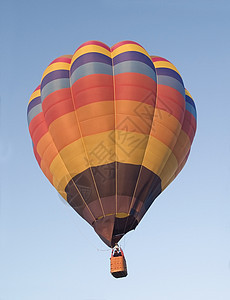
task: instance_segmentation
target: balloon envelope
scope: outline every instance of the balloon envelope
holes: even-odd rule
[[[28,106],[28,122],[34,153],[40,167],[45,175],[61,195],[95,230],[104,242],[111,247],[122,238],[124,234],[136,227],[155,199],[179,173],[187,160],[196,129],[196,109],[192,97],[185,88],[181,77],[174,65],[164,58],[149,55],[143,47],[132,41],[121,42],[110,48],[99,41],[89,41],[80,46],[73,55],[65,55],[54,60],[45,70],[40,84],[31,96]]]

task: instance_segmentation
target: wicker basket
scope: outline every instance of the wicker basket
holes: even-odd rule
[[[118,257],[113,256],[111,257],[110,262],[110,271],[112,275],[116,278],[125,277],[127,276],[127,270],[126,261],[124,257],[124,256],[120,255],[122,256],[116,256]]]

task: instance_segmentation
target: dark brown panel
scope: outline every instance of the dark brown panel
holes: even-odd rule
[[[111,247],[122,238],[125,233],[135,228],[156,197],[161,193],[161,181],[159,177],[149,170],[144,167],[129,164],[117,163],[117,196],[116,193],[116,181],[115,183],[116,174],[115,170],[116,164],[112,163],[103,166],[93,167],[92,170],[89,169],[76,176],[70,181],[66,187],[67,198],[70,205],[88,222],[92,225],[97,233],[106,244]],[[121,218],[116,217],[116,214],[123,214],[129,214],[129,216]],[[94,177],[93,181],[92,172]]]

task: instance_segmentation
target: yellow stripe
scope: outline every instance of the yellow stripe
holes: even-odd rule
[[[70,179],[69,172],[72,178],[90,167],[84,150],[82,144],[82,139],[80,139],[63,148],[50,165],[50,170],[54,177],[54,186],[59,190],[64,190],[66,185]],[[111,163],[115,161],[115,149],[113,135],[114,137],[114,130],[102,133],[91,136],[83,137],[89,158],[90,164],[92,166],[97,166]],[[131,133],[125,136],[125,140],[122,144],[122,147],[118,147],[117,160],[123,163],[129,163],[137,165],[141,164],[147,142],[147,136],[135,133]],[[129,145],[134,139],[142,138],[142,143],[135,149],[133,145]],[[117,133],[121,138],[121,134],[128,134],[126,132],[118,131]]]
[[[159,68],[166,68],[171,69],[175,71],[180,75],[180,74],[176,68],[172,63],[164,61],[155,61],[157,62],[153,62],[156,69]]]
[[[91,166],[96,166],[110,163],[115,161],[115,157],[114,134],[114,130],[109,131],[82,138],[84,139],[85,148],[86,147]]]
[[[146,148],[145,156],[143,162],[143,166],[152,171],[159,176],[160,176],[161,173],[169,157],[172,152],[165,144],[161,142],[157,139],[151,136],[149,138],[148,144]]]
[[[161,184],[162,191],[166,189],[172,182],[176,177],[175,174],[174,174],[167,183],[165,180],[164,184]]]
[[[68,70],[70,69],[70,65],[69,63],[61,62],[56,62],[58,63],[54,63],[48,66],[43,74],[41,82],[45,76],[49,73],[56,70]]]
[[[136,165],[142,165],[156,174],[163,180],[163,184],[165,185],[178,167],[178,163],[175,155],[166,145],[154,137],[133,132],[128,132],[120,130],[116,130],[117,142],[117,161],[123,163],[128,163]],[[63,192],[70,179],[80,173],[89,168],[89,163],[84,150],[81,138],[62,149],[59,154],[54,159],[50,166],[50,170],[54,177],[54,185],[56,189]],[[115,158],[114,131],[108,131],[83,138],[91,166],[98,166],[114,162]],[[183,132],[181,142],[185,138]],[[188,145],[186,145],[186,151]]]
[[[185,158],[191,146],[190,140],[186,133],[182,130],[181,130],[180,134],[177,140],[177,142],[173,150],[173,156],[171,155],[165,166],[163,171],[161,175],[162,183],[162,190],[166,188],[173,180],[176,177],[175,174],[180,167],[180,165],[183,169],[183,163],[186,163]]]
[[[145,151],[148,141],[148,135],[140,134],[142,133],[131,132],[120,130],[116,130],[116,141],[117,145],[116,149],[117,153],[117,160],[118,162],[131,164],[137,165],[141,165],[144,155]]]
[[[99,102],[94,102],[87,105],[82,106],[76,110],[78,116],[79,122],[92,119],[101,116],[105,116],[114,114],[114,101],[103,101]]]
[[[187,95],[192,99],[193,99],[191,95],[187,89],[185,89],[185,94]]]
[[[162,189],[164,189],[164,188],[170,180],[178,168],[178,163],[176,158],[174,154],[172,153],[168,159],[161,174],[160,175],[161,181],[162,179],[161,185],[162,183]]]
[[[183,168],[185,165],[187,161],[187,158],[185,158],[180,164],[176,170],[173,175],[168,182],[164,182],[166,183],[162,186],[162,189],[165,189],[177,176]]]
[[[66,201],[67,203],[67,196],[66,192],[58,191],[59,193]]]
[[[89,159],[87,157],[83,146],[82,139],[80,139],[70,144],[60,151],[60,155],[56,156],[51,164],[50,169],[55,178],[54,183],[55,187],[60,190],[64,190],[67,183],[68,183],[64,178],[70,179],[80,173],[89,168],[89,162],[91,166],[96,166],[105,164],[110,163],[115,161],[114,147],[114,143],[111,134],[114,133],[110,131],[99,134],[83,138],[87,151]],[[64,166],[62,162],[59,166],[60,160],[61,156]],[[69,173],[71,174],[71,178],[69,177]]]
[[[34,91],[31,96],[29,100],[29,103],[28,104],[34,99],[37,97],[39,97],[41,95],[40,90],[39,88],[38,90]]]
[[[191,146],[191,142],[188,136],[184,131],[185,130],[181,130],[180,134],[178,138],[175,146],[174,147],[173,152],[178,161],[179,165],[181,163],[188,152]]]
[[[118,55],[125,52],[131,51],[135,51],[145,54],[151,61],[151,58],[147,51],[142,47],[138,45],[134,44],[127,44],[123,45],[117,48],[113,51],[112,50],[111,57],[113,58]]]
[[[63,193],[66,186],[71,179],[72,177],[67,170],[60,156],[58,154],[53,161],[50,166],[50,171],[53,175],[54,176],[53,180],[53,184],[56,189],[57,190]]]
[[[82,47],[74,53],[71,64],[73,64],[74,61],[79,57],[84,54],[92,52],[95,52],[103,54],[109,57],[111,57],[111,52],[107,50],[103,47],[96,45],[87,45],[83,47]]]

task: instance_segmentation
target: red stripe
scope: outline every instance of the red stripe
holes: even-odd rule
[[[152,61],[154,62],[161,61],[165,61],[170,63],[171,62],[161,57],[157,56],[151,56]]]
[[[40,167],[41,165],[41,158],[36,150],[36,147],[33,148],[33,149],[35,157],[39,165]]]
[[[141,45],[133,41],[127,41],[129,40],[125,41],[124,41],[116,43],[115,45],[111,47],[111,51],[113,51],[121,46],[125,45],[126,44],[132,44],[140,46],[142,49],[143,47]]]
[[[190,112],[186,110],[185,113],[184,121],[183,123],[182,130],[188,135],[191,142],[191,145],[194,138],[196,129],[196,121],[194,117]]]
[[[62,56],[62,57],[57,58],[50,63],[49,65],[52,65],[53,63],[62,62],[69,63],[70,64],[72,59],[67,57]]]
[[[34,92],[40,89],[40,84],[34,91]]]
[[[48,128],[50,124],[55,120],[63,115],[75,110],[74,109],[73,102],[71,92],[69,88],[68,89],[66,88],[67,89],[62,89],[54,92],[47,96],[43,102],[42,107]]]
[[[156,108],[158,108],[168,112],[170,114],[177,118],[180,123],[182,124],[184,118],[185,106],[185,101],[183,96],[176,90],[170,87],[163,85],[157,85],[157,97]]]
[[[145,75],[136,73],[122,73],[115,76],[115,92],[116,100],[130,100],[142,102],[150,105],[155,106],[156,96],[157,85],[155,81],[149,77]]]
[[[99,41],[90,41],[86,42],[81,45],[80,45],[75,52],[76,54],[76,51],[77,51],[81,48],[85,46],[92,45],[96,45],[104,48],[109,51],[110,51],[110,48],[105,44]]]
[[[48,128],[50,124],[55,120],[66,114],[71,112],[74,111],[72,98],[69,98],[62,101],[58,102],[49,109],[45,114],[45,118]]]
[[[89,75],[79,79],[73,84],[72,89],[71,87],[75,107],[78,108],[85,105],[95,102],[106,101],[113,101],[114,98],[113,79],[111,75],[100,74],[97,74],[93,75]]]
[[[29,129],[32,141],[33,141],[34,145],[34,147],[37,147],[37,143],[38,143],[42,136],[48,132],[47,125],[45,122],[43,112],[40,113],[32,119],[31,123],[30,121]]]
[[[32,119],[29,125],[29,131],[32,138],[32,135],[34,131],[44,119],[44,116],[42,112],[41,112]]]

